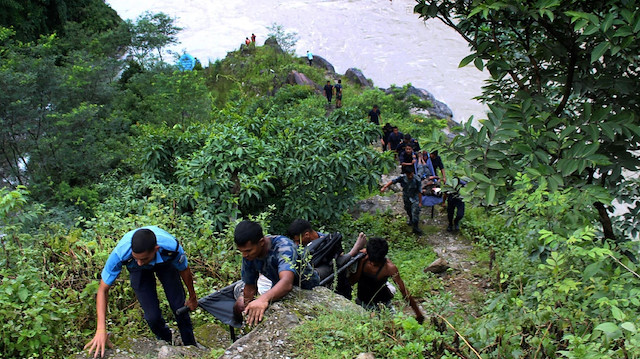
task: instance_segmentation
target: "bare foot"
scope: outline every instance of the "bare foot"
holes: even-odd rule
[[[356,256],[360,250],[364,248],[366,246],[367,240],[366,235],[362,232],[360,232],[356,241],[353,247],[349,253],[352,257]]]

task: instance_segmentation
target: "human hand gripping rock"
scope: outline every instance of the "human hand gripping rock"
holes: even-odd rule
[[[259,298],[254,300],[248,304],[243,312],[245,316],[247,325],[255,325],[262,321],[265,312],[269,304],[267,301],[262,300]]]
[[[95,349],[94,358],[97,358],[99,351],[100,353],[100,357],[104,357],[105,347],[105,343],[109,348],[113,348],[113,344],[110,341],[109,336],[106,329],[97,329],[94,338],[90,342],[85,345],[84,350],[89,349],[89,356]]]

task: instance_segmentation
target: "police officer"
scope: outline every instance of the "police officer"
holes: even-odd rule
[[[197,306],[197,298],[193,284],[193,277],[183,249],[175,238],[167,232],[155,226],[147,226],[126,233],[118,243],[108,258],[103,271],[96,299],[97,327],[94,338],[85,345],[85,349],[89,348],[89,354],[95,350],[94,358],[100,353],[104,356],[105,344],[111,347],[106,330],[106,315],[108,300],[108,291],[120,273],[124,264],[130,273],[130,283],[144,312],[144,317],[157,338],[172,343],[172,334],[161,314],[156,288],[156,276],[162,285],[173,313],[185,304],[193,311]],[[184,345],[196,345],[191,321],[188,312],[175,316],[181,336]],[[189,294],[189,299],[185,302],[185,293],[180,278],[186,284]]]

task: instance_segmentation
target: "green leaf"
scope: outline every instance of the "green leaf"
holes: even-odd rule
[[[474,64],[478,70],[482,71],[484,68],[483,62],[481,58],[476,58],[475,57]]]
[[[630,322],[625,322],[620,325],[623,329],[624,329],[630,332],[635,333],[637,332],[637,330],[634,324]]]
[[[28,297],[29,293],[29,291],[27,288],[23,287],[18,290],[18,295],[19,299],[23,302],[25,302]]]
[[[502,169],[504,168],[501,163],[496,160],[488,160],[486,163],[486,167],[493,169]]]
[[[610,46],[610,42],[603,42],[601,43],[595,47],[591,54],[591,63],[593,63],[599,60],[604,54]]]
[[[482,173],[476,172],[471,175],[471,177],[477,181],[478,181],[490,184],[492,183],[490,179]]]
[[[613,305],[611,306],[611,310],[613,317],[617,320],[622,321],[626,319],[626,316],[623,311],[618,308],[617,306]]]
[[[602,31],[605,32],[610,28],[612,24],[614,19],[614,15],[613,13],[609,13],[605,18],[602,24],[601,25]]]
[[[486,190],[486,197],[487,205],[491,205],[493,202],[495,198],[496,191],[494,186],[492,185],[490,185]]]
[[[605,323],[600,324],[593,330],[597,330],[604,331],[602,332],[613,334],[611,333],[615,333],[620,330],[619,329],[617,325],[613,323],[609,322],[605,322]]]
[[[541,176],[541,173],[537,170],[533,168],[529,167],[526,167],[525,170],[528,173],[532,175],[537,177]]]
[[[476,58],[477,54],[473,53],[475,54],[471,54],[462,59],[458,66],[458,68],[461,68],[467,65],[471,62]]]

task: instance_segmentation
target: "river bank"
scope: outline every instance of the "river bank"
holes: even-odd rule
[[[145,11],[163,12],[177,19],[176,24],[184,29],[178,35],[180,43],[170,49],[177,52],[185,51],[199,58],[205,64],[209,61],[224,58],[227,52],[237,49],[246,37],[254,33],[258,36],[257,44],[261,46],[269,34],[267,29],[273,22],[282,25],[286,31],[297,32],[296,54],[302,56],[308,50],[325,58],[335,66],[336,72],[343,73],[349,68],[356,66],[374,81],[374,86],[387,88],[394,84],[400,86],[410,83],[419,88],[426,88],[439,100],[449,105],[453,111],[453,119],[460,123],[473,115],[476,120],[485,116],[486,107],[472,98],[480,94],[484,79],[488,77],[488,73],[478,71],[472,64],[458,69],[459,61],[469,54],[467,43],[454,31],[438,21],[423,22],[413,12],[414,0],[357,0],[347,1],[327,0],[323,1],[301,0],[290,1],[270,0],[255,2],[244,0],[229,2],[220,1],[198,2],[191,0],[179,2],[164,0],[143,0],[136,2],[121,0],[107,0],[108,4],[124,19],[134,19]]]

